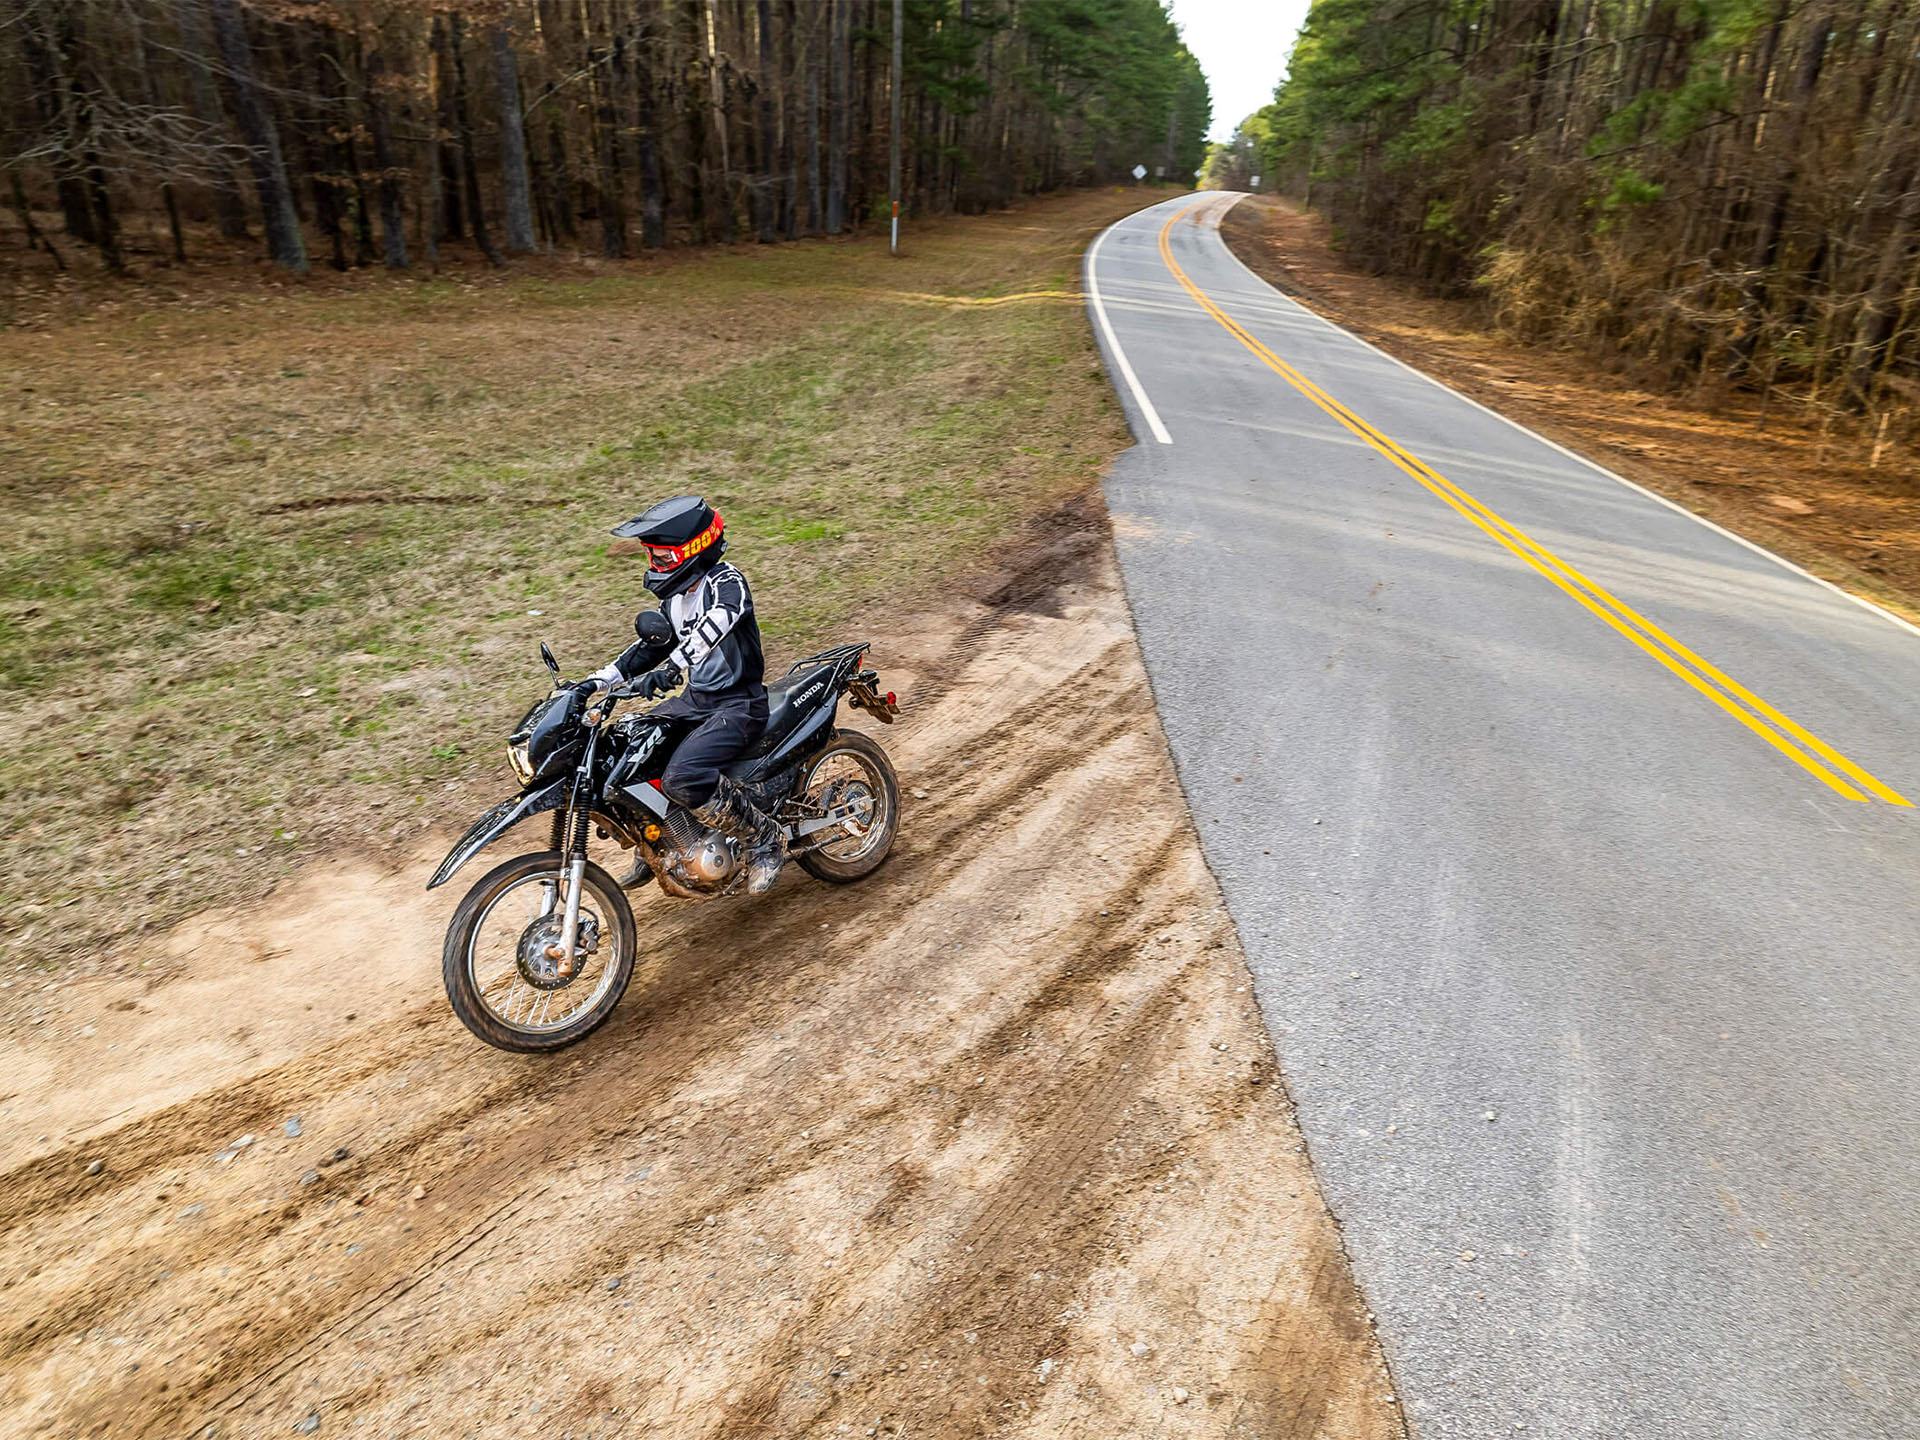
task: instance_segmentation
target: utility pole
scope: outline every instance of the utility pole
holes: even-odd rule
[[[903,34],[903,0],[893,0],[892,61],[890,83],[890,192],[892,205],[890,254],[898,256],[901,186],[901,129]]]

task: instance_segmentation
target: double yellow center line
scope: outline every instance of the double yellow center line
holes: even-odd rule
[[[1911,806],[1911,802],[1645,618],[1336,400],[1279,357],[1222,310],[1187,275],[1173,256],[1170,238],[1174,224],[1206,202],[1202,200],[1175,213],[1159,231],[1159,251],[1171,274],[1206,312],[1259,359],[1332,418],[1615,631],[1846,799],[1867,803],[1872,797],[1897,806]]]

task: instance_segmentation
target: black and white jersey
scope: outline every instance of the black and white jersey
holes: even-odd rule
[[[678,644],[664,660],[687,675],[687,698],[695,702],[751,694],[764,684],[764,658],[750,590],[742,572],[724,561],[714,567],[694,585],[669,599],[663,609],[672,625]],[[646,662],[643,646],[634,646],[614,663],[622,679],[634,679]]]
[[[688,690],[696,694],[732,692],[764,682],[764,659],[750,591],[743,573],[723,561],[707,573],[697,584],[670,598],[665,607],[680,642],[668,660],[688,676]]]

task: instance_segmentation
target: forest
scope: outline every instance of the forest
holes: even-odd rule
[[[1214,182],[1244,187],[1253,173],[1326,214],[1347,257],[1371,270],[1414,278],[1442,292],[1475,295],[1507,333],[1584,347],[1648,381],[1709,395],[1737,389],[1801,406],[1810,420],[1903,435],[1920,394],[1920,244],[1920,5],[1913,0],[1315,0],[1272,103],[1248,119],[1212,162]]]
[[[9,260],[64,271],[80,256],[109,273],[227,253],[256,254],[285,269],[436,266],[450,245],[499,265],[512,255],[572,248],[612,259],[663,246],[846,233],[888,212],[894,5],[879,0],[0,0],[0,161],[18,234]],[[1158,0],[906,0],[899,44],[903,214],[979,213],[1042,191],[1118,181],[1141,163],[1170,175],[1196,172],[1210,116],[1206,82]]]

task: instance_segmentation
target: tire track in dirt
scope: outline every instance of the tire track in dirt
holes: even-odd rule
[[[1064,582],[1048,590],[1022,571],[984,603],[923,632],[903,724],[887,732],[907,795],[899,851],[875,878],[842,890],[791,877],[761,902],[676,907],[642,891],[635,908],[654,949],[610,1025],[576,1050],[542,1061],[485,1052],[444,1011],[413,875],[359,878],[356,910],[392,916],[334,982],[380,992],[388,1008],[250,1073],[215,1056],[205,1092],[28,1157],[3,1178],[1,1431],[52,1435],[261,1435],[317,1413],[323,1427],[386,1435],[1399,1435],[1376,1349],[1280,1091],[1237,947],[1174,785],[1095,510],[1079,509],[1040,533],[1032,555]],[[231,1009],[272,1004],[272,967],[235,975]]]

